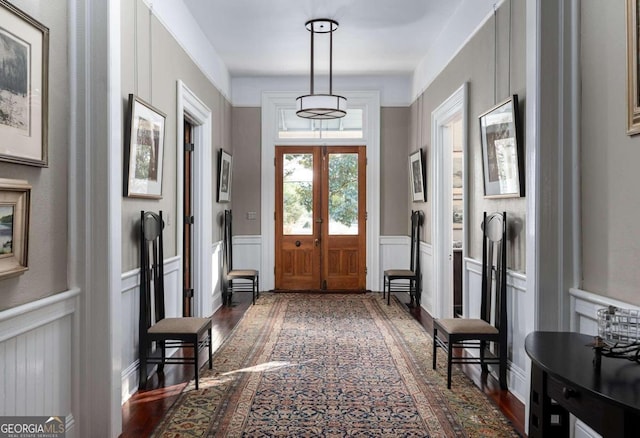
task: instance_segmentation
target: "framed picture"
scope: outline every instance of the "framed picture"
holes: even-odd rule
[[[523,154],[520,150],[521,146],[517,95],[514,95],[479,116],[483,163],[484,185],[485,197],[521,197],[524,193],[524,173],[522,169]]]
[[[0,160],[16,163],[42,167],[48,167],[48,75],[49,29],[5,0],[0,0],[0,139]]]
[[[218,157],[218,179],[217,202],[222,203],[230,202],[230,197],[232,177],[232,156],[221,148]]]
[[[0,179],[0,279],[6,278],[22,274],[28,269],[28,243],[31,187],[27,181],[6,179]]]
[[[463,166],[463,152],[454,150],[452,153],[452,193],[455,200],[457,196],[462,196],[463,192],[464,177]]]
[[[638,26],[638,5],[640,0],[627,0],[626,4],[627,26],[627,94],[628,103],[627,132],[628,135],[634,135],[640,133],[640,90],[638,72],[640,66],[638,56],[639,43]]]
[[[461,230],[463,222],[463,201],[460,196],[460,199],[454,197],[452,204],[452,221],[454,230]]]
[[[125,146],[126,169],[125,167],[124,195],[130,197],[154,198],[158,199],[162,197],[163,149],[164,151],[165,114],[156,109],[135,95],[129,94],[128,111]]]
[[[413,202],[426,202],[426,183],[425,185],[426,177],[422,157],[422,150],[421,148],[409,155],[409,165],[410,185]]]

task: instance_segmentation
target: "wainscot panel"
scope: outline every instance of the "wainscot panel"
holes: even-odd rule
[[[233,267],[241,269],[252,269],[259,270],[261,265],[262,243],[262,238],[258,235],[250,235],[240,236],[241,235],[232,237],[233,251]]]
[[[74,436],[74,418],[72,412],[72,390],[71,371],[74,367],[72,353],[75,348],[77,337],[77,313],[80,291],[73,289],[13,308],[0,312],[0,395],[0,416],[38,416],[65,415],[67,436]]]

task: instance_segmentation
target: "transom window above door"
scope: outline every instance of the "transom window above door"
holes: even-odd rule
[[[278,110],[278,139],[361,139],[364,137],[363,132],[363,108],[349,108],[346,115],[342,118],[326,120],[315,120],[298,117],[294,108],[283,108]]]

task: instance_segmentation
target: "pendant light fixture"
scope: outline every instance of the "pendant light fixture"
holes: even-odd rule
[[[297,110],[296,114],[300,117],[311,119],[334,119],[346,116],[347,105],[345,97],[333,94],[332,85],[332,49],[333,33],[338,27],[338,22],[333,19],[313,19],[304,23],[311,36],[310,67],[310,94],[297,97]],[[314,85],[315,72],[314,67],[314,40],[315,34],[326,34],[329,33],[329,90],[328,94],[315,94]]]

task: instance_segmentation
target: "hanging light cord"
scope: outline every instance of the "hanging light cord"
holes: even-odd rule
[[[509,0],[509,46],[508,51],[509,49],[508,56],[508,95],[511,95],[511,48],[512,40],[511,42],[512,34],[512,0]]]
[[[310,37],[311,39],[311,47],[310,72],[310,94],[313,95],[314,93],[314,41],[315,25],[313,22],[311,25]]]
[[[138,43],[138,3],[137,1],[133,3],[135,4],[134,11],[134,93],[137,97],[138,93]]]
[[[152,28],[153,24],[152,20],[153,16],[153,2],[150,2],[149,15],[149,84],[150,102],[153,106],[153,73],[152,75],[153,67],[153,47]]]
[[[493,5],[494,9],[494,105],[497,104],[497,62],[498,64],[497,57],[497,9],[496,4]]]

